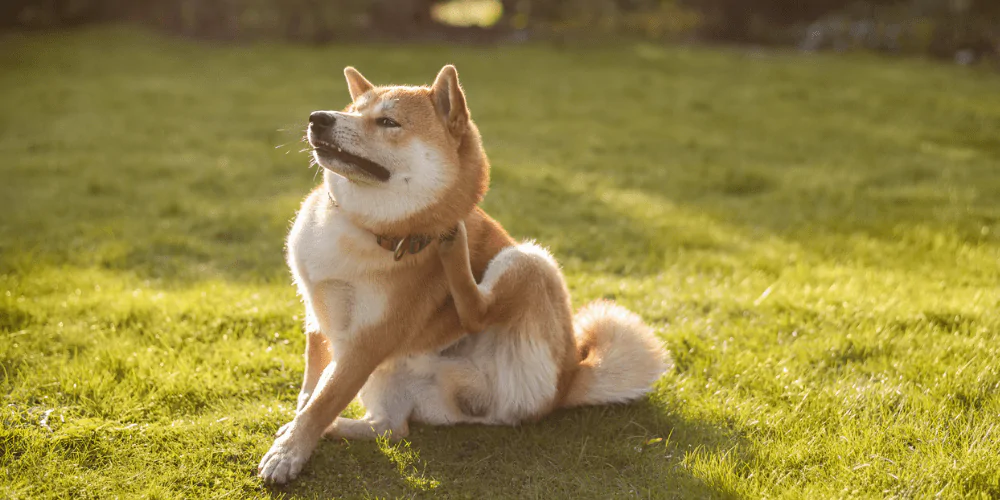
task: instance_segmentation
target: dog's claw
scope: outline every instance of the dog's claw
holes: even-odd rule
[[[447,244],[454,243],[458,239],[463,240],[467,239],[465,232],[465,226],[464,221],[460,221],[453,227],[444,233],[439,237],[439,241],[447,246]]]
[[[458,233],[458,226],[456,226],[442,234],[439,239],[443,243],[448,243],[453,242]]]
[[[284,484],[296,477],[301,470],[304,463],[304,459],[296,457],[294,453],[289,453],[285,451],[272,449],[263,458],[258,468],[259,475],[266,483],[273,484]]]

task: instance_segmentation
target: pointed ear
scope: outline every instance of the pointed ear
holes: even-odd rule
[[[344,74],[347,81],[350,94],[353,101],[358,99],[362,95],[374,88],[374,85],[369,82],[362,74],[352,67],[349,66],[344,69]]]
[[[457,137],[463,135],[469,120],[469,115],[464,94],[459,84],[457,71],[453,65],[446,65],[441,69],[432,86],[432,99],[439,114],[444,121],[450,133]]]

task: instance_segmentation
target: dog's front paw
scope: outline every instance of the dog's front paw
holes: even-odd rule
[[[280,428],[278,435],[269,451],[263,457],[258,467],[258,474],[266,483],[277,484],[283,484],[295,478],[302,469],[312,452],[315,445],[296,438],[294,430],[294,421]]]

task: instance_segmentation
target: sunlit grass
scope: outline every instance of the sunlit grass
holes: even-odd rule
[[[0,40],[0,330],[0,497],[388,496],[557,498],[663,497],[994,497],[1000,494],[1000,367],[1000,135],[1000,76],[916,61],[735,52],[649,46],[576,49],[541,48],[205,46],[121,29],[8,38]],[[653,324],[677,362],[649,398],[631,406],[567,410],[523,428],[415,428],[406,443],[324,442],[295,485],[266,490],[253,474],[277,427],[290,418],[302,369],[301,310],[283,263],[283,238],[301,198],[316,181],[299,141],[307,112],[346,104],[341,67],[354,64],[375,82],[423,83],[448,62],[456,64],[493,163],[493,187],[483,206],[515,235],[548,244],[562,263],[577,305],[598,297],[614,297]]]

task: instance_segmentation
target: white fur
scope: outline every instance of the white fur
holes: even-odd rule
[[[373,114],[377,116],[384,112],[388,111],[394,108],[397,101],[396,99],[385,99],[387,100],[382,100],[374,107]]]
[[[589,383],[583,386],[573,387],[567,397],[567,405],[622,403],[637,399],[649,391],[653,383],[662,376],[669,366],[661,345],[651,328],[643,323],[639,316],[623,307],[608,301],[596,301],[582,308],[574,318],[574,330],[579,342],[590,347],[590,355],[581,364],[580,371],[590,371]]]
[[[434,354],[412,356],[390,364],[385,369],[394,374],[392,378],[398,385],[393,390],[406,392],[408,406],[405,414],[406,418],[433,425],[449,425],[464,422],[480,422],[481,420],[464,415],[456,409],[450,400],[452,395],[441,385],[439,375],[443,374],[457,363],[467,365],[459,368],[474,369],[467,360],[458,360]],[[367,408],[387,408],[388,393],[369,390],[370,383],[365,386],[362,402]],[[397,404],[397,410],[403,406]]]
[[[325,183],[343,206],[373,225],[403,220],[436,202],[447,187],[446,174],[440,154],[418,139],[411,139],[408,145],[404,147],[397,153],[387,157],[388,161],[371,157],[375,161],[386,166],[393,172],[386,184],[370,185],[353,182],[330,171],[325,172]],[[346,151],[354,151],[349,146],[345,146]]]
[[[326,193],[321,190],[314,193],[304,205],[289,235],[287,260],[297,286],[306,306],[307,328],[317,326],[332,341],[340,343],[357,330],[377,323],[385,313],[386,300],[379,282],[379,271],[395,264],[390,253],[379,247],[371,233],[357,227],[327,199]],[[356,255],[348,255],[343,248],[348,241],[351,247],[363,249]],[[319,295],[326,298],[327,303],[318,303]]]
[[[401,221],[435,203],[448,186],[448,167],[441,153],[418,138],[412,138],[403,146],[381,147],[380,143],[387,137],[400,133],[399,129],[383,128],[376,131],[374,136],[364,133],[364,121],[380,116],[394,107],[394,100],[381,100],[375,106],[359,105],[362,111],[353,113],[331,112],[337,120],[329,136],[315,137],[313,131],[309,131],[310,140],[332,141],[345,151],[374,161],[389,170],[390,176],[386,182],[373,181],[334,160],[328,160],[314,153],[314,158],[325,169],[324,178],[327,188],[333,193],[343,208],[362,218],[363,223],[374,225]]]
[[[374,98],[375,94],[371,91],[366,92],[355,100],[354,103],[356,109],[362,109],[368,106],[370,100]]]
[[[399,361],[390,360],[378,368],[370,377],[360,392],[359,397],[366,410],[365,420],[385,426],[387,430],[405,428],[414,405],[413,396],[411,387],[418,384],[427,384],[428,380],[420,380]]]
[[[385,315],[386,304],[379,272],[394,264],[391,254],[378,247],[371,233],[356,226],[346,214],[373,222],[389,222],[403,219],[433,204],[446,188],[447,169],[434,149],[414,138],[406,146],[365,156],[391,169],[390,181],[377,185],[350,180],[327,169],[324,186],[334,194],[340,206],[334,207],[324,189],[314,193],[298,216],[288,239],[289,263],[307,307],[307,323],[316,326],[333,342],[335,356],[338,344],[349,339],[358,329],[375,324]],[[540,329],[558,328],[542,318],[534,317],[465,337],[447,354],[428,353],[387,361],[375,371],[359,395],[368,412],[360,422],[341,418],[334,425],[339,433],[351,435],[368,429],[405,431],[408,418],[437,425],[465,422],[513,425],[549,409],[557,393],[559,366],[550,346],[543,340],[551,333]],[[629,355],[640,356],[651,335],[637,317],[615,310],[596,309],[584,315],[577,329],[598,320],[602,334],[620,346],[605,352],[600,364],[601,381],[579,397],[578,403],[628,400],[642,394],[663,368],[655,362],[636,375],[630,369]],[[488,265],[478,289],[486,296],[511,270],[528,268],[531,275],[561,279],[558,263],[547,250],[531,241],[500,251]],[[357,154],[360,147],[350,121],[361,116],[339,113],[336,140],[345,150]],[[464,415],[456,402],[456,392],[468,389],[486,413]],[[380,103],[373,112],[386,111]],[[360,249],[349,255],[345,248]],[[321,295],[325,303],[316,303]]]
[[[488,362],[495,371],[495,381],[494,390],[497,406],[493,419],[494,423],[516,424],[529,417],[537,414],[552,401],[556,395],[558,374],[558,368],[549,347],[538,342],[535,332],[517,332],[515,337],[509,337],[516,332],[501,331],[494,334],[495,344],[494,358]],[[485,361],[482,356],[477,360]]]
[[[466,336],[446,354],[431,353],[390,360],[378,368],[358,395],[368,412],[360,422],[340,418],[335,426],[341,434],[357,435],[369,429],[401,431],[410,419],[440,426],[459,422],[514,425],[541,412],[550,405],[557,392],[559,368],[550,347],[541,340],[546,332],[534,330],[552,326],[536,317],[512,328],[495,326],[477,334]],[[327,194],[320,189],[307,200],[289,235],[289,263],[307,307],[307,323],[318,323],[321,330],[335,345],[348,339],[357,329],[377,323],[384,315],[386,306],[378,271],[394,264],[390,253],[378,247],[369,233],[355,227],[343,213],[326,199]],[[654,338],[638,317],[618,306],[591,306],[582,310],[576,329],[589,329],[598,322],[606,340],[617,348],[607,350],[600,365],[601,383],[589,388],[576,404],[632,400],[642,394],[663,370],[660,360],[652,360],[635,374],[630,359],[644,360]],[[478,288],[486,296],[509,271],[526,266],[550,269],[531,272],[560,273],[556,262],[548,251],[531,241],[502,250],[491,261]],[[440,382],[459,373],[458,380],[475,386],[473,391],[487,399],[488,413],[475,416],[465,415],[456,407],[454,394]],[[346,256],[342,246],[346,241],[365,252]],[[314,303],[319,291],[328,303]],[[351,316],[346,326],[342,314]],[[316,315],[313,308],[324,308]]]
[[[323,377],[329,376],[349,342],[364,328],[384,321],[387,312],[386,269],[395,264],[391,253],[381,249],[367,227],[403,221],[441,201],[459,167],[447,154],[416,138],[405,139],[399,126],[371,127],[372,120],[392,114],[395,102],[381,101],[372,107],[373,92],[367,92],[354,102],[357,112],[335,112],[333,129],[309,126],[309,143],[366,158],[384,167],[390,174],[385,181],[337,155],[314,156],[324,170],[324,189],[313,191],[298,215],[288,238],[288,263],[306,307],[306,328],[309,333],[321,332],[331,341],[333,358]],[[516,286],[541,286],[531,291],[534,302],[483,331],[466,336],[443,351],[387,360],[375,369],[358,394],[368,413],[360,420],[336,418],[326,432],[342,437],[369,437],[389,431],[405,436],[410,418],[433,424],[471,423],[516,424],[551,410],[556,402],[561,356],[573,354],[557,341],[567,344],[565,284],[554,258],[544,249],[530,242],[501,251],[488,265],[479,291],[489,297],[502,278],[533,280]],[[597,382],[569,385],[574,405],[636,397],[663,369],[650,332],[635,315],[613,315],[609,320],[596,309],[577,326],[577,337],[595,338],[595,356],[588,356],[579,368],[597,376]],[[261,460],[258,474],[268,482],[283,483],[296,476],[317,443],[309,430],[301,431],[299,416],[278,431],[274,444]],[[307,403],[317,381],[306,378],[298,405],[308,417],[311,407]],[[642,354],[644,347],[648,354],[645,371],[629,369],[633,353]],[[339,203],[328,200],[331,192]]]
[[[550,253],[530,239],[516,246],[505,248],[494,257],[488,265],[479,288],[485,294],[490,293],[493,287],[502,276],[514,265],[525,263],[526,259],[540,259],[543,265],[547,265],[553,268],[555,272],[559,273],[559,266]]]
[[[513,331],[498,326],[466,337],[447,350],[450,354],[427,354],[413,356],[385,364],[362,392],[362,400],[369,412],[368,418],[377,421],[390,419],[381,412],[399,411],[412,408],[412,419],[434,425],[447,425],[461,422],[512,425],[538,414],[551,404],[556,395],[558,378],[558,365],[548,345],[538,340],[546,335],[530,328],[545,327],[545,322],[532,321]],[[559,272],[549,252],[531,242],[502,250],[489,264],[480,288],[485,294],[512,266],[533,265],[550,265]],[[457,378],[488,399],[489,412],[481,416],[466,416],[455,408],[454,397],[440,381],[455,376],[456,372],[461,375]],[[408,403],[400,403],[400,390],[407,395]],[[396,384],[390,388],[385,382],[389,380]]]
[[[365,259],[359,262],[343,258],[341,247],[347,242],[361,246],[361,248],[375,250],[380,248],[370,233],[356,226],[337,208],[333,206],[325,192],[317,191],[304,203],[302,211],[298,215],[288,237],[288,264],[297,282],[301,285],[300,279],[308,283],[317,283],[327,280],[344,279],[348,280],[361,275],[371,266],[378,266],[377,257],[384,256],[382,252],[366,252]],[[391,259],[382,259],[384,267],[389,265]]]
[[[493,419],[495,423],[514,424],[538,412],[552,401],[556,394],[558,374],[558,366],[549,347],[537,340],[548,336],[543,332],[532,331],[533,328],[548,327],[547,323],[535,321],[522,323],[520,331],[488,330],[482,334],[485,341],[475,350],[474,363],[492,373],[495,384],[493,388],[497,405]],[[514,266],[535,265],[550,266],[555,273],[559,272],[556,262],[545,249],[530,241],[503,250],[490,261],[479,288],[484,295],[488,294],[503,275]]]
[[[532,332],[513,332],[500,329],[492,329],[464,338],[464,353],[459,357],[434,354],[413,356],[383,365],[378,376],[368,382],[362,392],[362,401],[374,420],[390,418],[382,413],[412,408],[412,415],[407,414],[412,420],[434,425],[448,425],[458,423],[474,423],[504,425],[515,425],[539,413],[550,404],[556,395],[558,368],[549,348],[532,338]],[[455,409],[454,396],[440,382],[444,377],[452,376],[456,370],[465,374],[461,381],[473,384],[474,390],[489,400],[489,412],[481,416],[466,415]],[[407,394],[408,403],[403,404],[398,401],[400,390]],[[392,380],[395,385],[390,388],[384,381]]]

